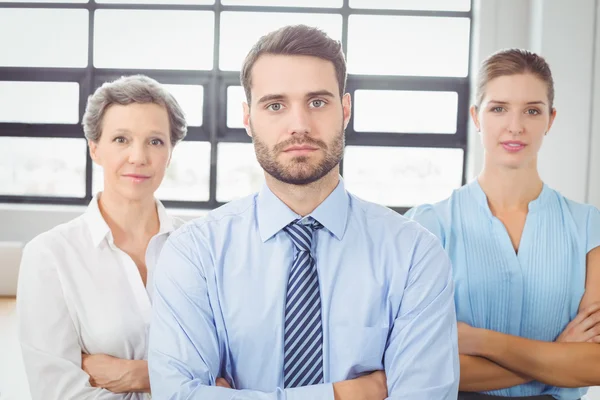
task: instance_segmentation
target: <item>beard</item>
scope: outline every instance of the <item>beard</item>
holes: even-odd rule
[[[329,173],[332,169],[338,165],[342,159],[345,143],[345,138],[343,125],[332,141],[328,144],[323,141],[312,138],[305,134],[293,137],[283,142],[276,145],[271,149],[264,142],[259,139],[261,135],[250,125],[253,133],[252,137],[258,162],[265,171],[274,178],[285,183],[295,185],[307,185],[319,180]],[[307,156],[299,156],[295,157],[286,164],[278,161],[277,157],[287,148],[293,145],[310,145],[320,149],[324,152],[324,157],[320,161],[314,162]]]

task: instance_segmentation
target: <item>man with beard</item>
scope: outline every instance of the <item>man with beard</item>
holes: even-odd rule
[[[347,192],[338,171],[344,148],[344,130],[351,116],[351,98],[345,91],[346,67],[341,45],[317,29],[301,25],[284,27],[259,39],[246,58],[240,76],[248,100],[244,105],[244,124],[253,141],[258,161],[265,172],[266,183],[259,193],[216,209],[203,218],[191,222],[172,235],[164,246],[155,278],[154,316],[150,334],[149,364],[152,393],[158,399],[264,400],[327,399],[373,399],[440,400],[457,398],[459,370],[456,325],[450,263],[437,239],[417,224],[384,207],[361,200]]]

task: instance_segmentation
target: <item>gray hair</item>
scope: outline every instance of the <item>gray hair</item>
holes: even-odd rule
[[[114,81],[105,83],[95,91],[93,95],[89,96],[82,122],[85,136],[89,141],[96,142],[100,139],[102,131],[102,122],[106,111],[112,104],[126,105],[137,103],[143,104],[152,103],[165,107],[168,114],[170,129],[170,141],[173,146],[183,139],[187,133],[187,125],[184,112],[174,97],[157,81],[144,75],[135,75],[122,77]]]

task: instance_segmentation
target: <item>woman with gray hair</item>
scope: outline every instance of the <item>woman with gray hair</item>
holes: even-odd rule
[[[33,400],[99,399],[146,399],[150,391],[146,358],[147,335],[150,319],[153,269],[166,238],[182,223],[166,215],[164,206],[153,196],[164,176],[175,145],[185,137],[187,128],[183,112],[174,98],[157,82],[147,77],[138,75],[123,78],[103,85],[89,98],[83,121],[83,127],[93,161],[104,169],[104,189],[94,197],[83,215],[36,237],[24,249],[19,278],[17,301],[19,336],[31,393]]]

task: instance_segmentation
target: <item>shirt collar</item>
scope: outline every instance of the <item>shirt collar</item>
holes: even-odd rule
[[[273,193],[265,183],[258,195],[257,200],[257,216],[259,232],[263,242],[267,241],[291,222],[302,217],[294,212]],[[331,194],[309,215],[319,222],[339,240],[343,237],[346,228],[349,205],[349,196],[345,189],[343,180],[340,176],[338,184]]]
[[[491,217],[493,216],[489,207],[487,197],[480,185],[476,177],[473,181],[468,184],[468,189],[477,202],[485,211],[488,216]],[[540,195],[535,199],[529,203],[528,208],[529,211],[535,211],[541,208],[545,204],[549,190],[546,184],[544,182]]]
[[[94,247],[99,246],[106,237],[112,243],[112,233],[108,225],[100,212],[98,203],[100,193],[97,193],[89,204],[85,213],[85,218],[90,231]],[[158,235],[173,232],[175,229],[173,222],[162,203],[156,199],[156,203],[160,226]]]
[[[103,217],[99,209],[98,201],[99,199],[99,193],[94,196],[92,200],[89,204],[84,216],[91,234],[92,239],[94,247],[98,247],[103,240],[111,233],[110,229]]]
[[[173,223],[173,219],[168,215],[166,210],[163,204],[157,199],[155,199],[159,220],[160,225],[158,234],[169,233],[173,232],[176,229]]]

